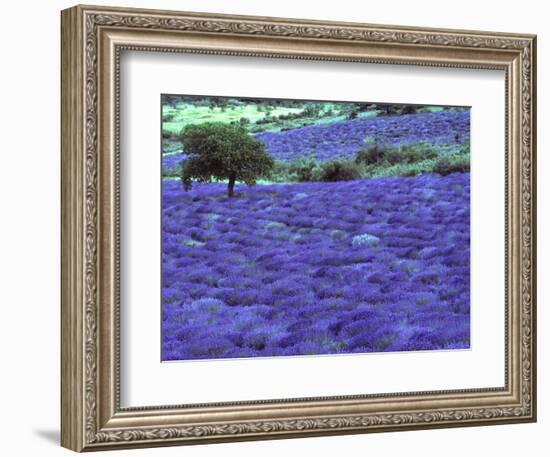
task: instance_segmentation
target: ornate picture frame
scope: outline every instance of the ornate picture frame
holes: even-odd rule
[[[536,36],[530,35],[347,23],[88,6],[78,6],[62,11],[61,37],[62,45],[62,166],[62,293],[61,334],[62,447],[80,451],[323,435],[530,422],[536,419]],[[120,56],[124,50],[317,60],[496,70],[505,71],[505,228],[505,346],[504,387],[438,391],[293,398],[154,407],[122,408],[120,401],[120,266],[119,259],[120,221],[119,155],[120,141]]]

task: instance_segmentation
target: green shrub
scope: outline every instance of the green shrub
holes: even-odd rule
[[[439,157],[439,153],[435,150],[434,149],[430,149],[425,152],[424,157],[426,159],[435,159]]]
[[[418,107],[414,105],[376,105],[377,109],[379,109],[383,114],[388,115],[416,114],[418,111]]]
[[[303,115],[307,117],[318,117],[320,111],[319,107],[314,105],[315,104],[307,104],[307,105],[303,112]]]
[[[401,110],[401,114],[416,114],[417,112],[417,107],[413,105],[403,105]]]
[[[382,142],[372,141],[368,141],[366,147],[358,151],[355,159],[356,163],[361,163],[367,165],[384,165],[411,164],[425,160],[437,158],[439,155],[436,150],[425,144],[406,145],[397,147],[390,146]]]
[[[446,176],[452,173],[459,172],[463,173],[470,171],[470,160],[469,155],[465,156],[461,156],[457,158],[443,157],[438,160],[435,164],[433,168],[433,172],[441,175]]]
[[[272,116],[268,114],[262,118],[255,121],[255,124],[260,125],[264,124],[268,124],[274,122],[275,120]]]
[[[421,161],[427,159],[427,152],[419,148],[412,146],[407,146],[401,150],[404,163],[413,163]]]
[[[294,182],[297,180],[295,176],[290,175],[289,165],[287,163],[280,161],[275,161],[274,166],[271,172],[270,180],[274,182]]]
[[[313,157],[302,157],[293,160],[292,162],[288,163],[280,161],[276,161],[271,174],[271,180],[274,182],[307,182],[322,181],[323,171],[321,164]]]
[[[330,182],[339,181],[344,181],[360,179],[362,176],[361,172],[357,164],[352,161],[346,160],[335,160],[323,164],[322,167],[321,181],[326,181]]]
[[[449,158],[447,157],[443,157],[437,161],[433,169],[434,173],[441,174],[439,175],[445,176],[451,173],[451,162]]]
[[[295,174],[299,182],[305,182],[316,181],[321,175],[321,166],[314,157],[310,157],[308,158],[300,158],[293,161],[290,165],[289,169],[291,174]]]
[[[418,145],[408,145],[395,149],[390,149],[388,152],[388,160],[391,164],[402,163],[410,164],[429,159],[434,159],[440,156],[435,150],[424,145],[420,144]]]
[[[421,152],[411,149],[392,148],[386,151],[384,159],[391,165],[402,163],[413,163],[422,159]]]
[[[368,141],[367,139],[366,145],[363,149],[359,150],[356,155],[355,162],[359,164],[361,163],[366,165],[370,165],[382,163],[387,153],[388,147],[385,143],[374,141]]]
[[[413,177],[417,176],[422,173],[417,169],[419,168],[411,167],[402,171],[402,176],[409,177]]]

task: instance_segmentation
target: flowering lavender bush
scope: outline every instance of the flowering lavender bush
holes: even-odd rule
[[[249,188],[237,184],[237,198],[227,199],[224,184],[198,184],[186,193],[178,180],[163,179],[162,278],[162,360],[322,354],[468,348],[470,329],[469,285],[470,241],[469,209],[470,187],[468,173],[452,173],[447,176],[425,175],[412,178],[397,177],[327,183],[275,184]],[[262,134],[271,152],[285,158],[314,144],[319,158],[330,159],[338,135],[344,152],[377,129],[381,137],[391,129],[393,142],[418,141],[419,135],[434,142],[452,141],[456,133],[466,136],[467,112],[421,114],[414,126],[403,127],[396,117],[349,121],[337,126],[317,126],[277,134]],[[320,132],[337,128],[345,130],[323,137]],[[436,130],[426,127],[428,120],[442,125]]]

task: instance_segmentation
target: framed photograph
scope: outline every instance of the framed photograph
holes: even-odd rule
[[[62,11],[62,446],[78,451],[525,422],[536,421],[536,169],[536,38],[532,35],[85,6]]]

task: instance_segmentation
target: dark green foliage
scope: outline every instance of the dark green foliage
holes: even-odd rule
[[[405,176],[412,177],[427,173],[433,173],[446,174],[454,172],[469,172],[469,146],[465,146],[458,151],[445,155],[434,146],[424,142],[400,146],[392,146],[384,142],[367,139],[365,147],[358,152],[354,161],[339,159],[323,163],[318,161],[314,156],[295,159],[289,163],[280,161],[276,162],[271,177],[272,182],[310,182],[352,180],[386,176]]]
[[[387,151],[386,160],[391,164],[403,163],[410,164],[422,161],[428,159],[433,159],[438,157],[438,153],[433,149],[426,149],[422,146],[410,145],[399,148],[392,148]]]
[[[371,165],[375,164],[382,163],[387,153],[389,146],[384,143],[375,141],[371,141],[367,143],[366,147],[358,151],[355,159],[356,163],[362,163],[366,165]]]
[[[456,172],[470,172],[470,162],[469,145],[465,145],[459,150],[447,155],[436,147],[423,142],[400,146],[393,146],[367,138],[365,147],[358,152],[355,159],[356,164],[364,165],[363,177],[392,176],[415,176],[425,173],[435,173],[445,175]]]
[[[356,104],[358,112],[362,112],[375,111],[376,109],[376,105],[374,104],[362,103],[358,103],[360,104]]]
[[[301,157],[290,162],[276,161],[271,174],[271,180],[274,182],[312,182],[321,181],[323,170],[321,164],[313,157]]]
[[[259,125],[264,124],[268,124],[276,121],[274,117],[270,115],[267,115],[262,118],[257,120],[255,123],[255,124]]]
[[[233,196],[233,190],[236,181],[241,181],[249,185],[254,185],[259,177],[269,177],[274,164],[272,157],[266,152],[264,144],[251,136],[243,126],[220,123],[206,123],[185,126],[180,136],[183,149],[189,156],[182,164],[181,180],[186,190],[191,188],[193,178],[199,182],[209,182],[213,179],[218,180],[228,180],[228,196]]]
[[[289,176],[288,166],[285,162],[279,161],[275,161],[271,173],[270,180],[276,183],[285,182],[292,182]]]
[[[216,108],[225,109],[229,104],[232,100],[225,97],[210,97],[209,99],[210,105],[211,107]]]
[[[417,111],[417,107],[413,105],[403,105],[402,107],[401,114],[416,114]]]
[[[449,157],[441,157],[436,163],[433,169],[434,173],[437,173],[443,176],[446,176],[452,173],[459,172],[463,173],[470,171],[470,164],[469,155],[465,157],[463,156],[456,158],[453,160]]]
[[[422,173],[418,169],[414,167],[411,167],[407,169],[402,171],[402,176],[409,177],[413,177],[417,176]]]
[[[310,103],[306,105],[306,107],[303,112],[303,116],[308,117],[318,117],[320,112],[320,106],[315,105]]]
[[[364,174],[363,165],[349,160],[335,160],[323,163],[318,162],[314,157],[299,158],[289,163],[277,161],[274,167],[271,178],[273,182],[324,182],[344,181],[361,179]]]
[[[330,182],[337,181],[343,181],[356,180],[361,178],[361,173],[356,163],[348,160],[336,160],[322,164],[322,170],[321,181],[326,181]]]
[[[299,113],[289,113],[285,114],[280,114],[277,118],[281,121],[295,119],[301,116],[301,114]]]
[[[439,154],[436,149],[426,149],[428,150],[424,150],[424,159],[435,159],[439,157]]]
[[[390,115],[416,114],[418,107],[414,105],[377,105],[377,107],[381,112],[383,114]]]
[[[451,173],[452,164],[448,157],[441,157],[436,163],[434,167],[434,172],[439,174],[443,176],[445,176]]]
[[[322,168],[320,164],[313,158],[302,158],[291,162],[289,169],[290,173],[295,174],[299,182],[303,182],[318,181],[322,174]]]
[[[163,94],[162,97],[162,104],[171,106],[175,108],[180,100],[180,97],[176,95],[171,95]]]
[[[438,153],[432,148],[421,143],[416,145],[409,145],[398,147],[390,146],[382,142],[371,141],[367,142],[367,146],[358,152],[355,159],[356,163],[361,163],[367,165],[384,165],[407,164],[411,164],[429,159],[434,159],[438,157]]]
[[[405,149],[393,148],[388,150],[385,156],[385,160],[391,165],[399,163],[413,163],[422,160],[422,154],[420,151],[413,149]]]

